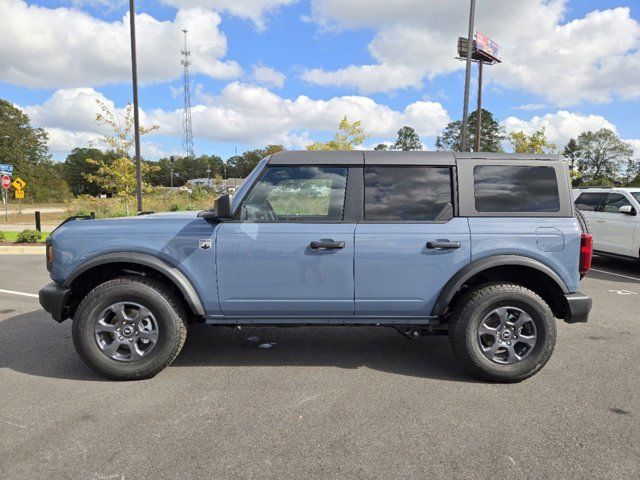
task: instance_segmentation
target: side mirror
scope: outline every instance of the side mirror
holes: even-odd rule
[[[630,205],[624,205],[619,208],[619,213],[634,216],[636,215],[636,212],[634,208]]]
[[[218,218],[229,219],[232,217],[232,195],[226,194],[217,198],[216,202],[215,200],[214,210]]]

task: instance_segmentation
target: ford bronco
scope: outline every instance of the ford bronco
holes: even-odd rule
[[[175,359],[185,342],[189,322],[229,326],[256,325],[279,326],[323,325],[392,327],[411,338],[425,334],[447,334],[457,356],[474,374],[492,381],[517,382],[537,373],[548,361],[556,343],[556,318],[569,323],[586,322],[592,300],[578,291],[580,279],[591,266],[591,238],[574,211],[566,162],[553,156],[430,152],[305,152],[287,151],[263,158],[232,198],[222,195],[211,211],[149,214],[113,219],[72,218],[62,223],[47,240],[47,266],[54,281],[40,290],[40,304],[59,322],[72,317],[73,342],[81,358],[93,369],[112,379],[145,379],[158,373]]]

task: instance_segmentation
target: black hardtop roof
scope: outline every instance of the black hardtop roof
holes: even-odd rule
[[[473,152],[415,151],[377,151],[373,150],[329,151],[310,151],[306,150],[300,151],[291,150],[275,153],[269,159],[269,164],[274,165],[399,165],[454,165],[460,160],[477,160],[481,159],[492,160],[534,160],[563,161],[563,157],[552,155],[497,153]]]

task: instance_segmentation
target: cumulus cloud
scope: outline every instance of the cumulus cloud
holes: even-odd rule
[[[568,105],[584,101],[605,102],[617,96],[627,99],[640,97],[640,85],[636,80],[640,75],[640,25],[631,17],[629,8],[618,8],[592,12],[571,22],[564,21],[568,0],[523,0],[516,2],[485,0],[477,11],[476,28],[499,41],[504,64],[488,69],[488,78],[505,87],[521,89],[538,95],[557,105]],[[321,85],[350,87],[366,93],[391,91],[400,88],[419,87],[425,78],[431,78],[463,68],[463,63],[455,60],[457,37],[466,33],[467,0],[440,1],[436,0],[397,0],[393,2],[371,2],[367,0],[312,0],[312,18],[325,29],[340,28],[366,28],[376,31],[368,49],[375,63],[364,65],[349,65],[336,70],[312,68],[302,74],[304,80]]]
[[[252,76],[253,80],[257,83],[263,85],[267,87],[280,88],[284,87],[286,76],[282,73],[272,68],[260,65],[253,66]]]
[[[235,16],[253,21],[257,29],[261,30],[265,28],[265,17],[269,14],[277,11],[280,7],[295,3],[298,0],[198,0],[161,0],[166,4],[179,8],[185,8],[200,7],[228,13]]]
[[[22,0],[1,0],[0,7],[0,80],[10,83],[32,87],[53,88],[130,82],[129,14],[117,21],[107,22],[80,11],[66,8],[47,8],[28,4]],[[140,80],[147,83],[167,81],[179,77],[181,71],[180,54],[182,43],[182,28],[189,27],[189,46],[192,53],[193,71],[218,79],[230,79],[238,77],[242,72],[237,62],[221,60],[227,53],[227,39],[219,29],[221,18],[215,11],[198,8],[178,10],[173,21],[160,21],[146,14],[136,15]]]
[[[313,141],[312,134],[319,132],[334,132],[341,118],[346,115],[352,121],[361,120],[365,131],[375,137],[394,137],[398,129],[404,125],[412,125],[422,137],[435,136],[450,120],[448,113],[440,103],[425,101],[412,102],[402,110],[394,110],[367,97],[355,96],[334,97],[328,100],[320,100],[302,96],[292,99],[282,97],[261,86],[232,82],[225,87],[219,95],[209,97],[210,103],[194,105],[192,109],[192,119],[195,138],[223,142],[240,142],[245,144],[262,145],[272,143],[281,143],[292,148],[304,147]],[[33,125],[45,127],[50,133],[51,141],[57,151],[69,150],[74,147],[97,141],[100,134],[107,133],[94,122],[97,111],[96,98],[116,109],[114,103],[92,88],[59,89],[44,104],[21,107],[31,117]],[[145,139],[158,135],[181,137],[182,110],[151,109],[141,112],[141,124],[146,125],[159,125],[160,129]]]

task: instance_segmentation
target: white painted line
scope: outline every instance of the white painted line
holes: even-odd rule
[[[591,268],[590,271],[607,274],[610,275],[633,280],[640,282],[640,278],[636,277],[629,276],[602,270]]]
[[[0,289],[0,293],[3,293],[17,295],[29,297],[38,298],[39,296],[40,295],[27,293],[14,291],[8,290]]]

